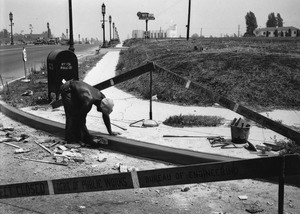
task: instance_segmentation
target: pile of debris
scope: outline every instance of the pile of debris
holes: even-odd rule
[[[80,150],[80,145],[65,144],[67,143],[62,140],[54,140],[48,139],[43,141],[39,141],[32,139],[27,134],[22,134],[18,136],[17,132],[14,132],[14,128],[10,127],[0,127],[0,142],[8,146],[16,148],[16,150],[14,150],[14,154],[18,154],[29,153],[23,156],[16,156],[17,159],[37,162],[67,166],[71,163],[83,163],[85,160]],[[32,147],[30,148],[27,143],[33,142],[37,145],[47,153],[47,157],[51,156],[51,160],[38,159],[28,158],[34,155],[28,154],[36,149]],[[20,144],[25,145],[27,146],[20,146]]]
[[[84,155],[81,150],[82,150],[82,145],[78,144],[67,144],[65,140],[61,140],[58,138],[49,138],[36,140],[29,136],[24,134],[20,134],[20,131],[14,130],[14,127],[4,127],[6,128],[0,126],[0,144],[4,144],[10,147],[15,148],[14,153],[16,159],[24,161],[32,161],[42,163],[59,165],[64,166],[71,166],[72,164],[77,165],[86,162]],[[111,168],[120,172],[127,172],[136,171],[139,169],[122,163],[117,163]],[[107,161],[106,154],[99,150],[100,153],[97,158],[97,161],[102,163]],[[96,137],[95,142],[102,144],[108,144],[107,139]]]

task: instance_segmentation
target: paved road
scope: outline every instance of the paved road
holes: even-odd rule
[[[24,64],[22,57],[22,53],[23,45],[16,45],[14,46],[4,46],[0,47],[0,73],[3,80],[3,85],[10,81],[24,76],[25,75]],[[67,50],[70,46],[54,45],[28,45],[25,46],[27,54],[27,63],[26,61],[27,74],[32,67],[38,69],[41,67],[42,63],[46,63],[48,54],[53,50]],[[79,58],[82,53],[92,49],[96,50],[98,46],[96,45],[91,45],[86,44],[82,45],[75,45],[75,53]],[[2,82],[0,80],[0,86],[2,86]]]

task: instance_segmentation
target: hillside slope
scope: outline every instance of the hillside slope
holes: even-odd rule
[[[129,47],[129,49],[121,52],[119,62],[117,68],[119,74],[146,63],[147,60],[153,61],[159,65],[168,69],[180,75],[200,84],[208,89],[251,108],[258,109],[299,109],[300,103],[300,40],[291,38],[210,38],[212,39],[182,40],[141,40],[133,39],[124,41],[124,45]],[[153,79],[153,95],[157,94],[158,99],[161,101],[172,102],[189,105],[211,105],[213,101],[208,98],[177,85],[169,79],[164,79],[154,72]],[[141,95],[145,98],[149,98],[149,74],[145,74],[117,86],[129,92],[137,93]]]

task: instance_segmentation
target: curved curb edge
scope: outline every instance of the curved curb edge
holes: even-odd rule
[[[100,136],[108,139],[108,145],[103,145],[101,148],[112,151],[122,153],[127,155],[165,162],[174,164],[183,165],[198,164],[202,163],[219,162],[239,160],[241,158],[229,157],[216,154],[212,154],[181,149],[158,145],[130,139],[120,137],[112,136],[98,132],[91,132],[92,135],[96,136]],[[54,135],[58,137],[64,138],[64,124],[57,122],[52,121],[20,110],[10,106],[6,103],[0,100],[0,111],[5,115],[16,121],[20,122],[31,127]],[[296,176],[292,176],[286,177],[286,183],[295,186],[300,187],[300,175]],[[266,181],[272,182],[276,182],[277,178],[270,178]]]

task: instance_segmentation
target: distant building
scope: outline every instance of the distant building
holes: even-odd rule
[[[300,30],[297,28],[291,26],[289,27],[272,27],[260,28],[255,30],[254,33],[257,37],[295,37],[300,36]]]
[[[149,38],[174,38],[178,37],[177,32],[177,26],[176,24],[172,26],[171,26],[166,30],[161,30],[163,29],[157,30],[152,30],[148,31],[149,33]],[[132,38],[145,38],[146,31],[142,30],[133,30],[132,33]]]
[[[44,39],[45,38],[45,34],[25,34],[24,36],[24,40],[28,41],[29,43],[31,41],[32,42],[38,39]]]

